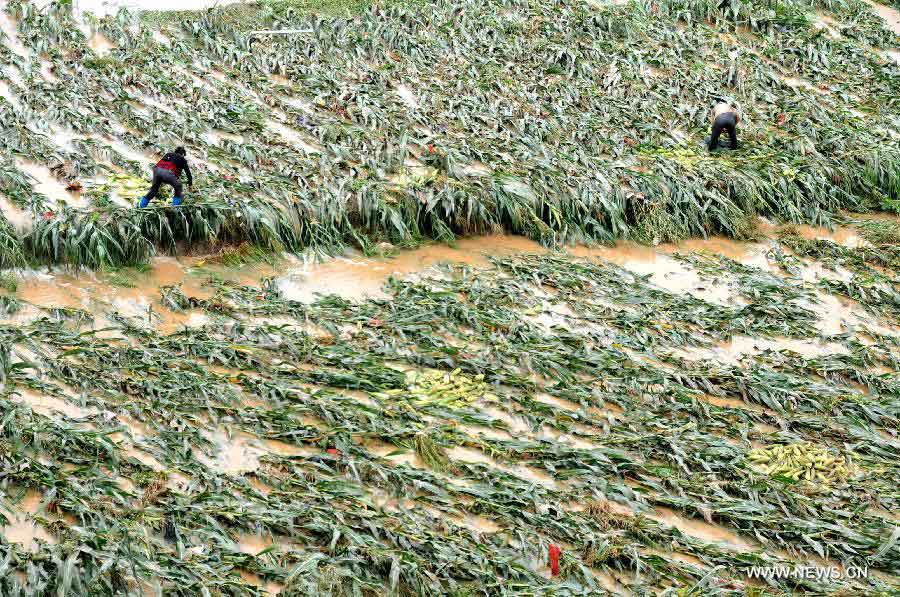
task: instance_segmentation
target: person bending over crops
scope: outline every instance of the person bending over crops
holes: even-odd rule
[[[720,101],[714,106],[711,119],[712,125],[712,130],[711,135],[708,139],[708,148],[710,152],[718,149],[720,136],[723,130],[727,132],[730,139],[730,148],[735,151],[738,146],[737,142],[736,127],[740,119],[738,111],[736,107],[730,103],[724,101]]]
[[[140,201],[139,208],[145,208],[152,199],[157,196],[161,184],[165,183],[173,187],[174,193],[172,205],[177,206],[183,202],[183,188],[180,178],[182,171],[186,174],[188,186],[192,186],[192,175],[186,159],[186,150],[182,147],[178,147],[172,152],[166,153],[154,167],[151,188]]]

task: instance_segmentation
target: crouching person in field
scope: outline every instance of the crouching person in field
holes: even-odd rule
[[[720,137],[723,131],[727,132],[730,140],[730,149],[735,150],[738,148],[736,128],[740,118],[738,110],[733,104],[721,101],[714,106],[711,119],[712,127],[711,135],[707,139],[709,151],[713,151],[719,148],[719,143]]]
[[[182,172],[186,174],[188,186],[192,186],[192,175],[186,159],[186,150],[182,147],[178,147],[172,152],[166,153],[163,157],[154,167],[151,187],[145,196],[140,200],[139,207],[144,209],[152,199],[157,196],[160,186],[164,183],[173,187],[174,193],[172,205],[177,206],[183,202],[183,188],[180,178]]]

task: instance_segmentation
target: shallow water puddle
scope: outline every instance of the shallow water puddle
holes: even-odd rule
[[[320,453],[318,450],[310,447],[301,446],[271,439],[264,439],[259,441],[265,449],[271,453],[286,457],[303,456],[312,456]]]
[[[17,31],[17,24],[14,18],[9,15],[6,11],[7,2],[3,1],[0,5],[3,8],[0,11],[0,29],[5,37],[3,44],[16,54],[24,58],[30,57],[31,52],[20,42]]]
[[[851,280],[853,276],[852,272],[841,266],[836,266],[831,268],[818,261],[806,261],[799,267],[800,273],[800,280],[814,283],[823,279],[843,281],[846,282]]]
[[[302,111],[309,115],[315,114],[315,108],[313,104],[304,98],[289,96],[282,96],[281,99],[285,104],[291,107]]]
[[[531,467],[523,465],[508,466],[500,463],[478,450],[458,446],[454,446],[446,452],[451,461],[465,462],[477,464],[484,464],[488,466],[518,477],[524,480],[552,489],[559,487],[557,481],[549,474],[544,471]]]
[[[479,515],[469,514],[462,516],[452,516],[451,519],[459,525],[467,527],[480,533],[494,533],[499,531],[502,527],[492,520]]]
[[[678,294],[688,294],[718,304],[727,305],[735,302],[734,293],[727,284],[716,284],[703,280],[694,269],[676,260],[668,254],[654,248],[625,241],[610,247],[575,247],[568,250],[575,256],[599,258],[621,266],[639,276],[649,277],[649,282],[671,293]],[[664,248],[671,252],[679,250],[679,245],[670,245]]]
[[[21,233],[27,232],[31,230],[33,225],[33,219],[29,212],[15,205],[4,195],[0,193],[0,212],[13,227],[17,231]]]
[[[821,334],[828,335],[841,334],[848,328],[859,329],[864,326],[888,336],[899,336],[900,332],[896,327],[882,324],[874,315],[868,312],[854,300],[841,296],[817,292],[818,303],[808,303],[802,300],[800,303],[818,315],[820,325],[819,330]]]
[[[410,109],[414,109],[418,108],[418,103],[414,94],[406,85],[400,84],[395,89],[396,93],[400,98]]]
[[[320,153],[324,150],[310,139],[305,138],[301,132],[293,128],[272,119],[267,119],[265,122],[266,127],[273,131],[282,137],[288,144],[300,149],[308,154]]]
[[[276,541],[270,536],[243,534],[238,538],[238,546],[240,551],[247,554],[256,555],[262,551],[276,545]]]
[[[774,412],[761,406],[746,402],[740,399],[723,397],[706,394],[699,394],[695,395],[697,399],[719,407],[730,408],[755,412],[766,412],[771,414],[775,414]]]
[[[671,527],[675,527],[685,534],[712,543],[722,544],[730,549],[744,552],[758,550],[758,545],[750,539],[744,538],[724,527],[692,518],[685,518],[668,508],[657,506],[654,511],[647,513],[646,517]]]
[[[514,439],[512,435],[508,432],[491,427],[476,425],[460,425],[459,428],[471,437],[481,437],[492,440],[507,441]]]
[[[27,404],[32,410],[41,414],[52,417],[61,414],[73,419],[79,419],[97,413],[96,409],[78,407],[61,398],[36,393],[30,390],[23,389],[13,395],[13,401],[23,404]]]
[[[193,310],[189,312],[182,313],[166,311],[161,320],[157,326],[159,333],[167,335],[173,333],[185,328],[201,327],[208,324],[212,321],[209,316],[202,312]]]
[[[404,450],[392,444],[372,439],[367,439],[362,442],[362,447],[376,457],[385,458],[395,464],[404,464],[416,468],[424,468],[424,464],[414,452],[410,450]]]
[[[244,136],[239,134],[230,133],[226,131],[218,129],[212,129],[205,132],[201,135],[204,141],[211,145],[220,146],[226,141],[237,144],[243,144],[245,140]]]
[[[50,124],[49,129],[51,141],[60,149],[66,152],[76,152],[77,150],[74,145],[74,141],[82,137],[74,131],[68,128],[58,126],[54,124]]]
[[[249,475],[245,477],[250,486],[264,495],[269,495],[273,490],[273,488],[261,480],[257,477],[253,475]]]
[[[836,243],[851,248],[855,248],[869,244],[860,236],[858,231],[854,227],[848,226],[837,226],[833,230],[823,227],[817,227],[806,225],[793,225],[793,228],[804,238],[811,240],[829,240]]]
[[[431,515],[435,520],[442,521],[446,519],[452,520],[456,524],[470,529],[479,533],[494,533],[502,529],[497,523],[485,517],[465,512],[460,514],[452,514],[416,500],[411,497],[395,497],[380,488],[372,488],[369,492],[371,496],[372,504],[378,508],[387,512],[418,511],[424,511]]]
[[[130,457],[133,458],[145,466],[157,472],[162,472],[167,470],[165,466],[154,456],[137,446],[119,446],[119,449],[122,450],[126,457]]]
[[[540,308],[541,312],[537,315],[527,315],[523,318],[544,328],[549,331],[556,327],[570,328],[576,324],[571,320],[582,320],[567,304],[554,304],[544,301]],[[593,329],[602,329],[595,324],[584,321],[577,321],[577,326],[587,326]]]
[[[0,533],[8,542],[20,544],[26,550],[34,552],[39,548],[38,541],[43,541],[49,543],[56,543],[56,539],[39,523],[32,519],[32,515],[37,514],[43,495],[30,489],[19,502],[13,506],[12,512],[7,517],[10,523],[0,528]]]
[[[585,439],[584,436],[595,437],[602,431],[583,425],[574,425],[579,431],[581,435],[561,432],[557,430],[546,426],[542,428],[536,439],[541,440],[551,440],[569,448],[588,451],[600,449],[603,447],[592,441]]]
[[[466,165],[457,166],[457,172],[463,176],[478,177],[488,177],[492,173],[489,167],[477,160]]]
[[[149,185],[149,165],[157,160],[154,156],[148,152],[135,150],[120,139],[109,135],[102,135],[92,137],[111,148],[123,157],[129,160],[134,161],[147,166],[148,170],[148,187]]]
[[[53,71],[54,67],[52,63],[47,60],[41,60],[40,72],[42,77],[49,83],[55,84],[59,82],[59,79]]]
[[[132,438],[138,438],[145,437],[152,434],[151,431],[145,423],[125,414],[117,414],[115,415],[119,422],[127,428]]]
[[[490,406],[483,406],[480,410],[484,413],[506,424],[513,433],[528,433],[532,430],[521,417],[516,416],[498,408]]]
[[[818,30],[824,30],[828,36],[833,39],[840,39],[842,35],[840,31],[841,27],[840,23],[822,11],[817,11],[816,16],[812,23],[813,27]]]
[[[305,302],[312,302],[318,294],[335,294],[347,298],[361,299],[366,297],[377,298],[387,298],[382,287],[390,276],[401,276],[419,272],[442,262],[458,263],[475,266],[488,265],[487,255],[504,255],[519,252],[542,252],[547,251],[535,242],[518,236],[492,235],[483,237],[467,238],[458,240],[455,248],[441,244],[433,244],[409,251],[402,251],[395,257],[387,259],[363,258],[339,258],[323,263],[305,264],[292,268],[276,281],[285,298]]]
[[[819,88],[803,78],[795,76],[788,77],[779,75],[783,83],[792,88],[798,88],[820,94],[827,94],[828,92]]]
[[[584,410],[584,407],[577,403],[561,398],[545,393],[536,393],[534,397],[535,400],[555,407],[574,412]]]
[[[260,466],[259,458],[267,452],[256,444],[256,437],[240,431],[230,434],[220,428],[213,434],[203,433],[215,446],[213,459],[197,451],[197,458],[206,465],[223,473],[234,474],[256,470]]]
[[[237,2],[237,0],[102,0],[74,0],[73,4],[77,15],[89,12],[99,17],[116,14],[120,8],[126,8],[132,11],[150,10],[155,11],[188,11],[201,10],[217,6],[222,6]]]
[[[880,3],[875,2],[872,0],[863,0],[886,22],[887,28],[900,35],[900,11]]]
[[[25,160],[15,160],[16,166],[33,179],[32,185],[35,192],[44,195],[50,201],[52,206],[59,208],[66,205],[77,208],[86,207],[88,204],[87,200],[78,193],[66,191],[66,185],[58,180],[46,166]]]
[[[667,560],[675,560],[682,563],[694,566],[707,567],[700,559],[694,556],[680,552],[659,550],[661,549],[646,548],[642,550],[643,552],[661,557]]]
[[[712,237],[688,239],[673,243],[659,244],[658,249],[666,253],[687,252],[706,253],[723,256],[747,265],[754,265],[763,269],[768,269],[769,263],[765,256],[769,244],[758,242],[752,243],[719,236]]]
[[[296,456],[311,456],[319,453],[317,450],[286,443],[277,440],[263,439],[242,431],[238,431],[230,433],[224,428],[219,428],[215,433],[203,433],[215,446],[213,459],[198,452],[196,457],[208,466],[226,474],[238,474],[257,470],[260,466],[260,458],[268,454],[272,453],[287,457]]]
[[[21,106],[18,100],[12,90],[8,82],[4,81],[0,81],[0,97],[4,98],[7,102],[15,108],[17,112],[20,112]]]
[[[834,354],[848,354],[848,349],[841,344],[833,342],[822,342],[813,340],[786,338],[755,338],[739,335],[734,335],[731,340],[712,347],[703,347],[691,346],[675,349],[672,354],[693,361],[703,361],[710,360],[717,361],[723,364],[735,365],[740,364],[744,356],[758,354],[765,351],[779,351],[784,350],[793,352],[807,358],[812,358]]]
[[[263,581],[257,574],[244,570],[240,570],[239,573],[244,581],[261,589],[265,594],[276,595],[283,591],[285,585],[272,581]]]
[[[50,275],[39,273],[26,277],[18,283],[17,297],[32,304],[49,309],[63,307],[91,310],[96,315],[95,328],[103,327],[108,323],[102,314],[116,311],[123,315],[155,321],[165,333],[174,331],[183,326],[203,325],[209,320],[208,316],[197,311],[173,312],[161,305],[160,298],[160,287],[181,284],[187,296],[208,297],[209,291],[202,286],[202,277],[193,275],[190,266],[197,260],[183,257],[181,261],[171,257],[160,257],[155,259],[151,268],[145,272],[126,270],[110,274],[83,272],[76,274],[58,271]]]
[[[95,32],[89,39],[88,46],[96,53],[102,57],[106,56],[116,47],[114,43],[101,33]]]

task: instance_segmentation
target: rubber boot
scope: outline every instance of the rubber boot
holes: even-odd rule
[[[148,205],[150,200],[146,197],[142,197],[140,200],[139,204],[139,208],[144,208]]]
[[[172,201],[172,205],[177,207],[177,206],[181,205],[183,201],[182,197],[173,197]]]

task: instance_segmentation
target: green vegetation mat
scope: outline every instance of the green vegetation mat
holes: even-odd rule
[[[0,334],[0,497],[8,524],[25,510],[44,532],[32,547],[0,538],[0,593],[103,595],[161,589],[165,595],[253,595],[268,581],[291,595],[598,595],[615,592],[655,595],[895,594],[900,588],[898,424],[900,420],[900,302],[896,250],[880,223],[857,222],[869,244],[857,249],[803,237],[788,228],[770,248],[767,269],[704,253],[679,256],[705,287],[726,286],[733,301],[706,301],[699,292],[674,293],[607,261],[553,252],[493,258],[489,267],[441,266],[410,279],[389,279],[386,299],[351,301],[332,294],[306,304],[286,298],[271,278],[254,288],[210,278],[203,298],[173,285],[162,289],[163,302],[177,312],[207,314],[208,323],[163,336],[143,318],[111,314],[114,324],[102,330],[91,325],[92,315],[75,309],[38,309],[13,293],[2,296]],[[866,578],[786,578],[748,583],[751,566],[867,566]],[[820,308],[849,288],[864,289],[851,302],[856,318],[842,329],[825,333]],[[744,334],[762,346],[730,360],[705,355]],[[546,557],[551,544],[561,549],[560,576],[550,578]],[[824,272],[819,284],[802,274],[814,265]],[[792,341],[809,347],[801,354],[778,346]]]
[[[123,13],[82,26],[72,18],[72,3],[56,0],[43,7],[16,0],[5,4],[15,32],[1,35],[0,193],[33,224],[22,231],[0,217],[0,268],[34,261],[92,267],[145,264],[154,253],[246,242],[266,251],[336,251],[349,244],[368,251],[381,240],[400,245],[499,230],[525,235],[548,245],[571,241],[601,242],[626,237],[649,243],[714,233],[750,237],[756,214],[790,222],[828,223],[839,208],[897,210],[900,203],[900,67],[885,54],[900,43],[863,0],[829,1],[719,2],[645,1],[623,5],[545,0],[425,1],[398,4],[271,2],[140,18]],[[159,152],[185,144],[199,176],[184,208],[133,209],[138,190],[117,197],[103,181],[113,173],[145,178]],[[702,146],[711,105],[722,94],[742,105],[741,150],[709,156]],[[309,30],[295,35],[250,35],[250,29]],[[84,186],[78,201],[59,189],[77,182]],[[37,180],[27,163],[43,166],[51,182]]]

